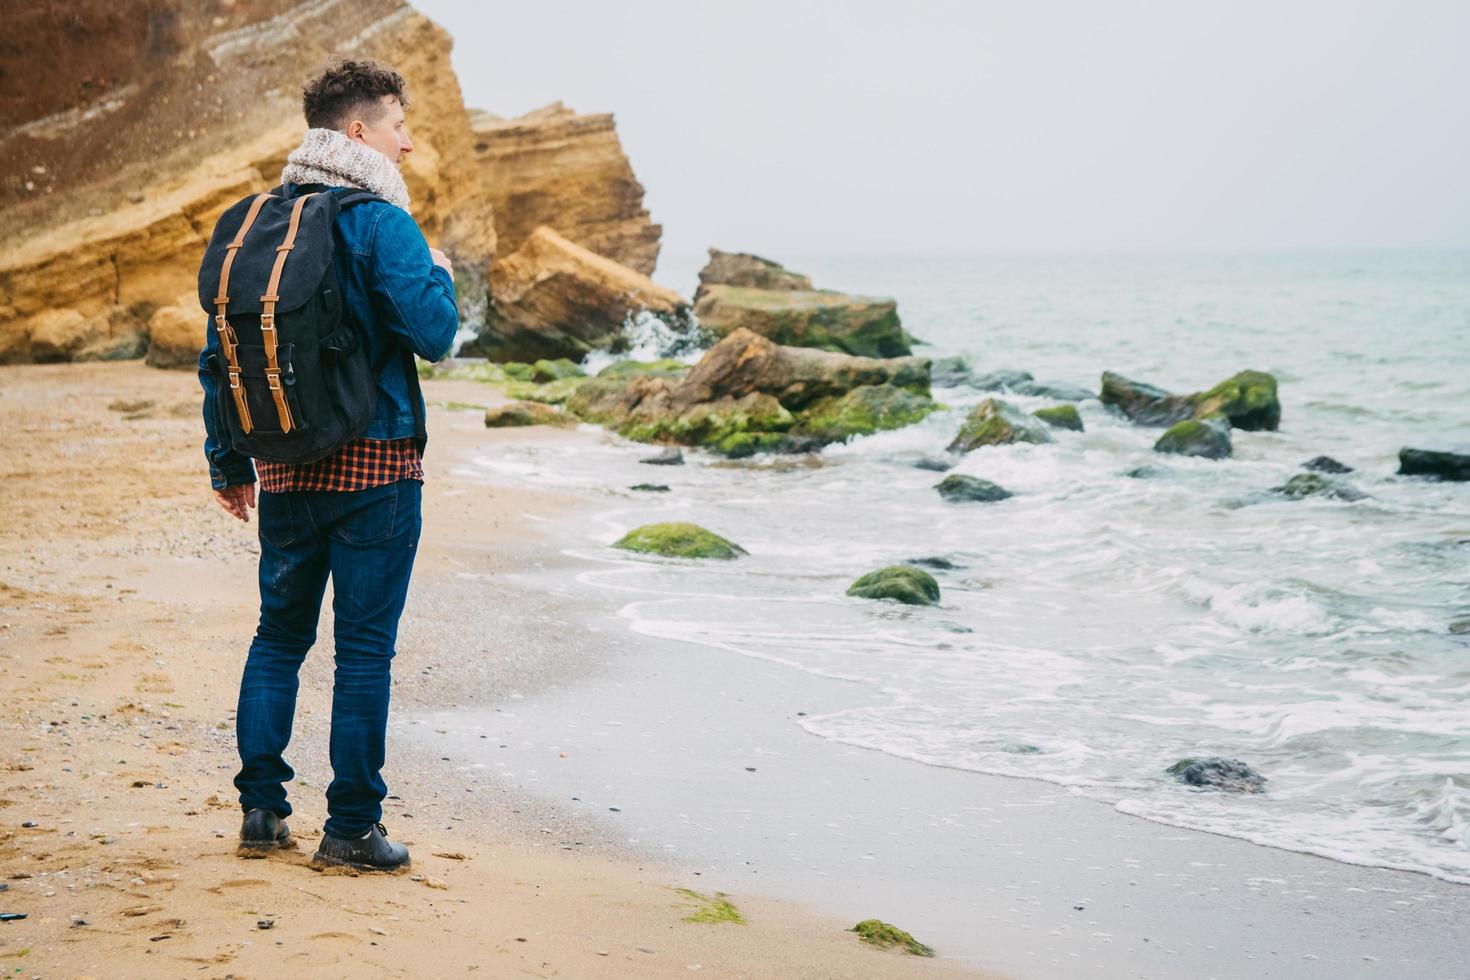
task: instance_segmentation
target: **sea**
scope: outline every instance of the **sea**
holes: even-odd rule
[[[809,736],[876,750],[921,764],[1055,783],[1141,818],[1356,864],[1401,869],[1470,884],[1470,637],[1451,628],[1470,629],[1470,485],[1396,476],[1400,447],[1470,450],[1470,252],[1180,254],[1176,255],[780,256],[824,288],[893,297],[921,356],[965,355],[978,373],[1006,368],[1096,391],[1104,369],[1181,393],[1202,390],[1244,368],[1271,372],[1279,381],[1282,416],[1279,432],[1234,432],[1234,457],[1219,462],[1153,453],[1159,429],[1136,426],[1091,399],[1078,402],[1085,432],[1055,431],[1052,444],[986,447],[959,458],[952,471],[994,481],[1015,494],[1001,503],[946,504],[933,489],[942,475],[913,465],[944,452],[970,407],[992,394],[962,386],[933,389],[944,408],[909,428],[858,438],[815,454],[731,461],[687,449],[684,467],[635,467],[671,492],[644,495],[608,485],[608,473],[649,450],[611,437],[594,449],[547,444],[514,447],[473,461],[487,476],[604,494],[591,537],[567,548],[591,562],[577,587],[620,596],[623,629],[767,661],[864,691],[859,706],[797,719]],[[742,545],[750,554],[730,562],[633,558],[608,546],[633,526],[660,520],[692,520]],[[867,570],[922,559],[942,559],[940,605],[923,608],[846,597],[847,584]],[[1238,758],[1266,777],[1264,793],[1230,794],[1184,786],[1164,771],[1180,758]],[[1290,499],[1272,491],[1322,453],[1354,468],[1340,479],[1367,496],[1360,500]],[[666,256],[655,279],[690,295],[703,256]],[[652,359],[670,339],[656,322],[633,324],[635,359]],[[1014,405],[1031,411],[1056,401],[1002,393]],[[615,355],[595,353],[586,366],[604,367]]]

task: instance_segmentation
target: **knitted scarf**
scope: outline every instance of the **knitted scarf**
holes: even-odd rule
[[[409,210],[409,196],[404,180],[396,164],[384,154],[333,129],[314,128],[308,129],[299,147],[289,154],[287,164],[281,174],[281,183],[320,184],[336,187],[348,186],[364,188],[377,194],[398,207]]]

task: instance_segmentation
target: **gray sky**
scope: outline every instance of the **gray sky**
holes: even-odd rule
[[[813,252],[905,253],[1470,246],[1470,2],[1011,2],[687,2],[652,0],[516,3],[411,0],[455,37],[454,61],[468,104],[511,116],[559,99],[580,112],[611,112],[668,250],[686,254],[714,246],[773,255]]]

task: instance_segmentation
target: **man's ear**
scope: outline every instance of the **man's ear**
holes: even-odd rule
[[[365,125],[360,119],[354,119],[349,124],[345,131],[347,138],[358,141],[362,141],[362,134],[365,129]]]

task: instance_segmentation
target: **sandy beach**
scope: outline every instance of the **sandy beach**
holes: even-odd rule
[[[157,371],[136,363],[0,367],[0,417],[10,435],[0,453],[9,514],[0,529],[0,685],[0,878],[0,910],[27,916],[0,926],[0,962],[8,976],[243,977],[302,970],[321,976],[951,977],[979,975],[972,960],[922,959],[863,946],[850,931],[851,921],[745,887],[739,876],[649,859],[606,824],[505,781],[479,781],[470,793],[444,774],[445,757],[422,740],[390,735],[386,823],[413,848],[413,870],[401,876],[324,876],[305,867],[320,832],[331,661],[329,615],[305,670],[291,759],[298,772],[291,823],[301,848],[267,860],[242,861],[235,853],[233,706],[257,604],[254,527],[239,526],[211,501],[201,451],[197,384],[191,373]],[[528,435],[485,432],[476,409],[497,397],[483,386],[435,380],[425,386],[431,404],[425,534],[395,665],[394,722],[455,710],[494,710],[465,692],[533,695],[612,670],[598,633],[579,631],[566,596],[509,604],[491,586],[498,577],[535,576],[557,561],[542,532],[587,502],[548,494],[490,488],[455,471],[467,451]],[[737,908],[745,923],[697,921],[719,906],[717,892]],[[586,433],[538,432],[528,438],[588,438]],[[922,923],[895,922],[924,940]]]

